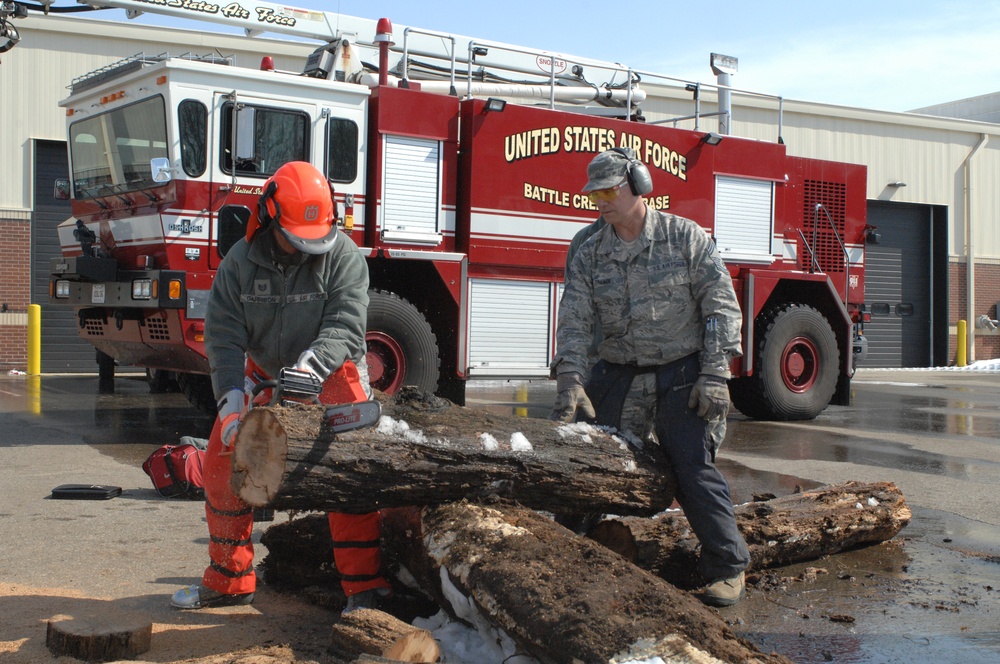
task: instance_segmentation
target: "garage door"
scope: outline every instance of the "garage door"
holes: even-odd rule
[[[865,335],[869,342],[868,356],[861,367],[932,367],[933,328],[932,323],[933,264],[932,257],[932,211],[925,206],[896,204],[870,201],[868,208],[868,223],[877,227],[878,244],[866,244],[865,302],[871,314],[871,322],[865,325]],[[946,282],[946,275],[942,274],[941,279]]]
[[[61,255],[56,227],[71,215],[70,202],[53,198],[53,186],[55,178],[68,178],[68,162],[65,141],[34,141],[34,194],[31,233],[31,266],[32,276],[31,301],[41,305],[42,342],[41,357],[41,369],[43,373],[67,372],[97,372],[96,352],[93,346],[79,337],[77,330],[77,320],[72,307],[58,307],[50,304],[48,295],[50,259]]]

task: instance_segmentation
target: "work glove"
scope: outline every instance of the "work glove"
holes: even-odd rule
[[[569,423],[575,421],[578,411],[587,419],[593,419],[596,415],[594,408],[584,389],[581,373],[568,372],[557,375],[557,399],[553,410],[550,416],[551,420]]]
[[[319,378],[320,383],[324,382],[330,374],[330,370],[316,353],[312,349],[308,349],[299,356],[294,368],[301,371],[307,371],[315,375]]]
[[[221,425],[221,437],[224,448],[222,455],[231,454],[231,447],[243,415],[246,409],[246,397],[243,391],[235,388],[229,390],[218,403],[218,415]]]
[[[689,397],[688,408],[697,408],[698,415],[707,420],[720,419],[725,418],[728,413],[730,405],[730,396],[727,381],[723,378],[717,376],[702,374],[696,380]]]

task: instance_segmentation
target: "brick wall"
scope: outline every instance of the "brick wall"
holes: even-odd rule
[[[1000,302],[1000,262],[978,262],[975,268],[975,310],[971,320],[966,321],[968,326],[975,329],[975,359],[980,360],[1000,358],[1000,330],[989,331],[982,328],[974,327],[980,315],[985,314],[992,319],[1000,319],[1000,314],[997,310],[997,302]],[[967,268],[965,262],[954,262],[949,265],[949,326],[953,333],[958,320],[966,318],[967,276]],[[956,360],[956,335],[951,333],[949,343],[950,364],[954,364]]]
[[[12,219],[0,212],[0,369],[5,373],[11,369],[25,370],[27,352],[26,317],[27,307],[30,302],[30,223],[25,220]]]

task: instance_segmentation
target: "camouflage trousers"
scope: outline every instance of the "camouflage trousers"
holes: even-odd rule
[[[655,422],[655,415],[657,399],[656,373],[638,373],[633,379],[622,408],[620,429],[623,433],[633,436],[646,443],[656,443]],[[707,428],[712,447],[712,460],[714,461],[717,452],[725,438],[727,429],[726,418],[709,420]]]
[[[656,442],[655,423],[655,415],[657,396],[655,373],[644,373],[636,375],[626,396],[621,415],[621,432],[635,436],[644,442]],[[712,461],[726,436],[727,426],[725,417],[708,421],[708,434],[712,444]]]

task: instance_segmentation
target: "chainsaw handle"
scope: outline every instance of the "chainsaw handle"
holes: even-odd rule
[[[278,380],[274,379],[269,379],[258,382],[254,385],[251,390],[248,410],[252,409],[254,405],[255,399],[264,389],[274,388],[269,405],[272,406],[277,403],[280,396],[280,384]]]

